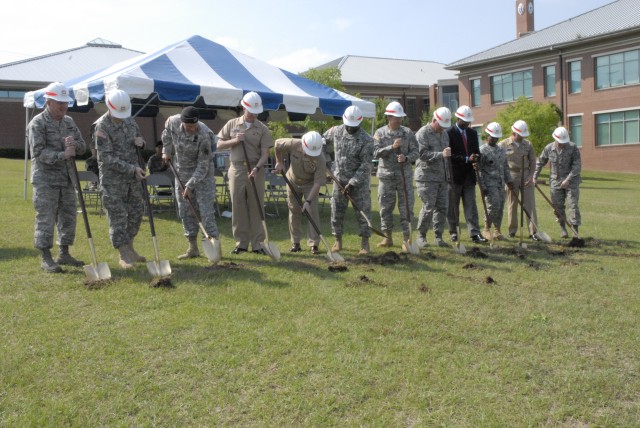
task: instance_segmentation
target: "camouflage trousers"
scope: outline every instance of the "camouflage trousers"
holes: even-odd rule
[[[106,211],[109,225],[109,234],[113,248],[118,248],[131,242],[138,233],[141,223],[144,211],[144,203],[142,193],[141,183],[138,181],[130,183],[102,183],[103,192],[102,195],[103,205]]]
[[[331,202],[332,213],[331,211],[331,223],[333,235],[343,235],[343,228],[346,211],[349,201],[341,192],[339,187],[334,183]],[[363,185],[352,189],[351,196],[360,210],[368,217],[370,216],[371,204],[371,192],[368,182]],[[357,220],[359,224],[359,236],[364,237],[370,237],[371,233],[368,227],[368,223],[361,215],[356,212]]]
[[[485,202],[489,216],[489,220],[484,215],[485,228],[489,221],[491,225],[493,225],[499,229],[501,226],[503,216],[505,200],[505,191],[503,186],[488,186],[485,192]]]
[[[196,211],[199,215],[202,221],[203,225],[209,236],[218,238],[218,231],[215,219],[215,183],[213,179],[208,178],[197,184],[191,192],[191,201]],[[179,213],[183,226],[185,237],[197,237],[199,229],[198,221],[194,216],[187,200],[183,197],[181,192],[177,191],[177,196]],[[176,189],[181,188],[176,181]]]
[[[581,225],[581,216],[578,204],[579,198],[579,186],[570,187],[566,189],[562,189],[554,186],[550,190],[552,203],[557,210],[564,214],[565,212],[565,202],[569,209],[569,216],[567,220],[571,225],[576,226]]]
[[[441,237],[444,230],[449,198],[448,185],[446,182],[431,182],[420,181],[416,182],[418,194],[422,202],[422,206],[419,214],[417,227],[420,233],[425,235],[433,225],[433,230],[436,237]]]
[[[303,213],[290,188],[287,187],[289,215],[289,230],[292,243],[300,243],[302,238],[302,219],[307,217]],[[309,222],[307,229],[307,242],[308,246],[318,246],[321,238]],[[299,185],[292,181],[292,183],[297,193],[304,201],[308,195],[314,183],[313,182],[306,184]],[[318,206],[318,199],[317,197],[310,203],[309,214],[319,228],[320,226],[320,220]]]
[[[401,227],[405,236],[409,235],[409,224],[413,219],[413,211],[415,199],[412,182],[410,178],[406,178],[406,182],[409,210],[409,217],[407,215],[406,208],[404,188],[400,177],[392,177],[390,178],[379,178],[378,191],[378,198],[381,222],[381,227],[383,231],[392,231],[394,227],[394,223],[393,214],[397,201]],[[409,218],[409,222],[407,222],[407,218]]]
[[[57,227],[57,241],[58,245],[73,245],[75,237],[77,212],[75,190],[71,184],[65,187],[56,187],[40,184],[33,187],[33,203],[35,211],[34,243],[34,247],[38,249],[50,249],[53,245],[54,231]]]

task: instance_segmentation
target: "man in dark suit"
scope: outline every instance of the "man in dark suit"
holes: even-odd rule
[[[471,110],[468,106],[464,105],[456,110],[457,122],[447,130],[451,152],[452,183],[449,189],[450,195],[450,201],[448,213],[448,218],[451,241],[455,242],[460,238],[457,233],[459,221],[459,207],[461,198],[466,222],[472,241],[478,243],[488,241],[480,233],[475,191],[476,179],[474,168],[480,157],[478,133],[469,127],[470,123],[474,120]]]

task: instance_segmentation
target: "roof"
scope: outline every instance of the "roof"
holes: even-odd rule
[[[59,81],[63,82],[77,76],[89,73],[109,66],[115,63],[141,55],[142,52],[124,48],[119,44],[100,38],[96,38],[83,46],[23,60],[4,64],[0,64],[0,81],[19,81],[27,84],[32,83],[38,86],[53,81]]]
[[[348,55],[336,59],[318,67],[319,69],[333,67],[340,69],[343,83],[348,84],[380,84],[388,86],[421,86],[426,87],[436,83],[440,80],[447,79],[456,79],[455,73],[445,69],[443,63],[416,60],[381,58]]]
[[[539,51],[547,50],[551,47],[557,48],[584,43],[588,41],[610,36],[620,33],[640,30],[640,11],[638,7],[638,0],[619,0],[538,31],[533,32],[514,40],[454,62],[445,67],[450,70],[456,70],[476,64],[490,62],[514,56],[520,56]]]

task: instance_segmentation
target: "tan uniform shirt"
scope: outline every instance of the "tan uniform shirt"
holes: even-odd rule
[[[239,132],[245,132],[245,140],[244,144],[246,148],[249,160],[252,166],[255,166],[261,156],[261,152],[263,148],[269,148],[273,147],[274,143],[271,133],[267,126],[257,120],[252,123],[251,127],[247,128],[243,117],[241,116],[227,122],[218,134],[219,140],[228,140],[234,138]],[[245,161],[244,151],[241,143],[231,148],[230,157],[230,162],[241,162]]]
[[[305,156],[301,146],[301,140],[296,138],[284,138],[276,140],[276,149],[284,155],[290,155],[290,167],[286,174],[290,181],[300,186],[305,184],[322,183],[326,181],[326,163],[323,152],[318,156],[314,157]]]
[[[536,157],[534,149],[530,142],[526,139],[519,143],[515,143],[512,136],[498,143],[498,145],[505,150],[510,171],[513,178],[519,182],[521,175],[523,174],[526,181],[532,174],[535,169],[536,163]],[[524,156],[524,171],[522,171],[522,160]]]

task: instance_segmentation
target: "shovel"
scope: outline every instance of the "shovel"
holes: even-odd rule
[[[536,233],[536,234],[543,242],[548,243],[552,243],[552,240],[550,236],[546,233],[538,228],[537,224],[535,223],[527,209],[524,207],[523,202],[519,199],[521,198],[516,197],[517,200],[528,219],[533,225],[535,227]]]
[[[536,184],[535,186],[536,188],[544,198],[549,205],[552,209],[556,218],[559,223],[568,225],[575,237],[579,239],[579,236],[573,225],[566,221],[566,217],[563,213],[556,209],[552,202],[547,195],[543,192],[541,188]]]
[[[148,213],[151,232],[154,247],[155,255],[154,261],[147,262],[147,267],[149,272],[152,276],[161,277],[171,275],[172,271],[168,260],[160,260],[159,251],[155,229],[152,208],[150,202],[146,179],[142,178],[141,183],[144,200]],[[142,152],[140,147],[136,147],[139,162],[142,166],[143,162]]]
[[[494,250],[493,234],[491,231],[491,220],[489,215],[487,206],[485,198],[485,192],[483,189],[483,187],[480,174],[478,170],[474,168],[478,186],[479,187],[484,211],[485,215],[485,221],[487,224],[487,229],[489,230],[490,240],[490,248]]]
[[[269,242],[268,232],[265,219],[264,210],[260,200],[256,184],[254,178],[250,177],[251,182],[259,211],[263,228],[265,235],[265,239],[262,245],[264,250],[272,259],[276,261],[280,259],[280,251],[274,243]],[[244,139],[241,144],[242,146],[248,171],[251,171],[252,169],[248,156],[246,149]]]
[[[302,212],[306,215],[309,222],[319,236],[323,243],[327,249],[327,253],[326,256],[329,261],[336,262],[344,262],[344,258],[340,255],[331,251],[329,246],[325,239],[321,233],[319,227],[315,222],[310,214],[306,210]],[[285,172],[281,170],[281,175],[283,176],[284,180],[291,191],[300,207],[302,208],[304,204],[300,196],[296,191],[292,184],[286,176]]]
[[[90,228],[84,199],[80,183],[79,176],[75,162],[75,158],[67,161],[67,165],[70,165],[75,178],[75,180],[72,180],[80,203],[87,235],[90,247],[92,259],[92,264],[83,267],[88,280],[93,282],[101,280],[107,280],[111,278],[111,273],[108,264],[105,262],[98,263],[95,249]]]
[[[521,210],[520,211],[520,232],[519,243],[518,245],[522,248],[527,249],[527,244],[523,242],[524,226],[524,204],[520,203]],[[524,192],[525,181],[524,178],[524,167],[525,163],[524,156],[522,156],[521,161],[521,176],[520,191],[522,195]]]
[[[445,179],[453,189],[453,169],[449,158],[443,158],[445,165]],[[455,244],[454,251],[460,254],[466,254],[466,249],[464,245],[460,243],[461,235],[461,231],[460,226],[458,221],[456,228],[458,234],[458,238]],[[458,204],[453,201],[454,197],[452,190],[450,193],[450,205],[451,203],[455,220],[459,220],[459,212]]]
[[[407,221],[409,229],[409,236],[407,240],[403,241],[403,245],[402,247],[404,251],[414,255],[419,255],[420,253],[417,243],[412,241],[412,233],[411,216],[409,208],[408,193],[406,183],[406,178],[404,172],[406,166],[402,165],[400,172],[402,179],[403,190],[404,194],[405,210],[406,216],[405,220]]]
[[[360,210],[351,196],[348,192],[346,192],[345,188],[335,176],[331,170],[327,168],[327,172],[333,181],[347,198],[351,203],[354,209],[364,218],[367,223],[369,229],[376,234],[382,237],[385,237],[385,234],[373,227],[372,223],[362,210]]]
[[[197,221],[204,238],[202,242],[204,252],[210,262],[217,263],[221,260],[221,245],[219,240],[209,235],[206,230],[199,215],[196,210],[190,197],[186,197],[186,199],[194,217]],[[183,193],[185,189],[183,184],[171,159],[168,164],[178,183],[180,192]]]

